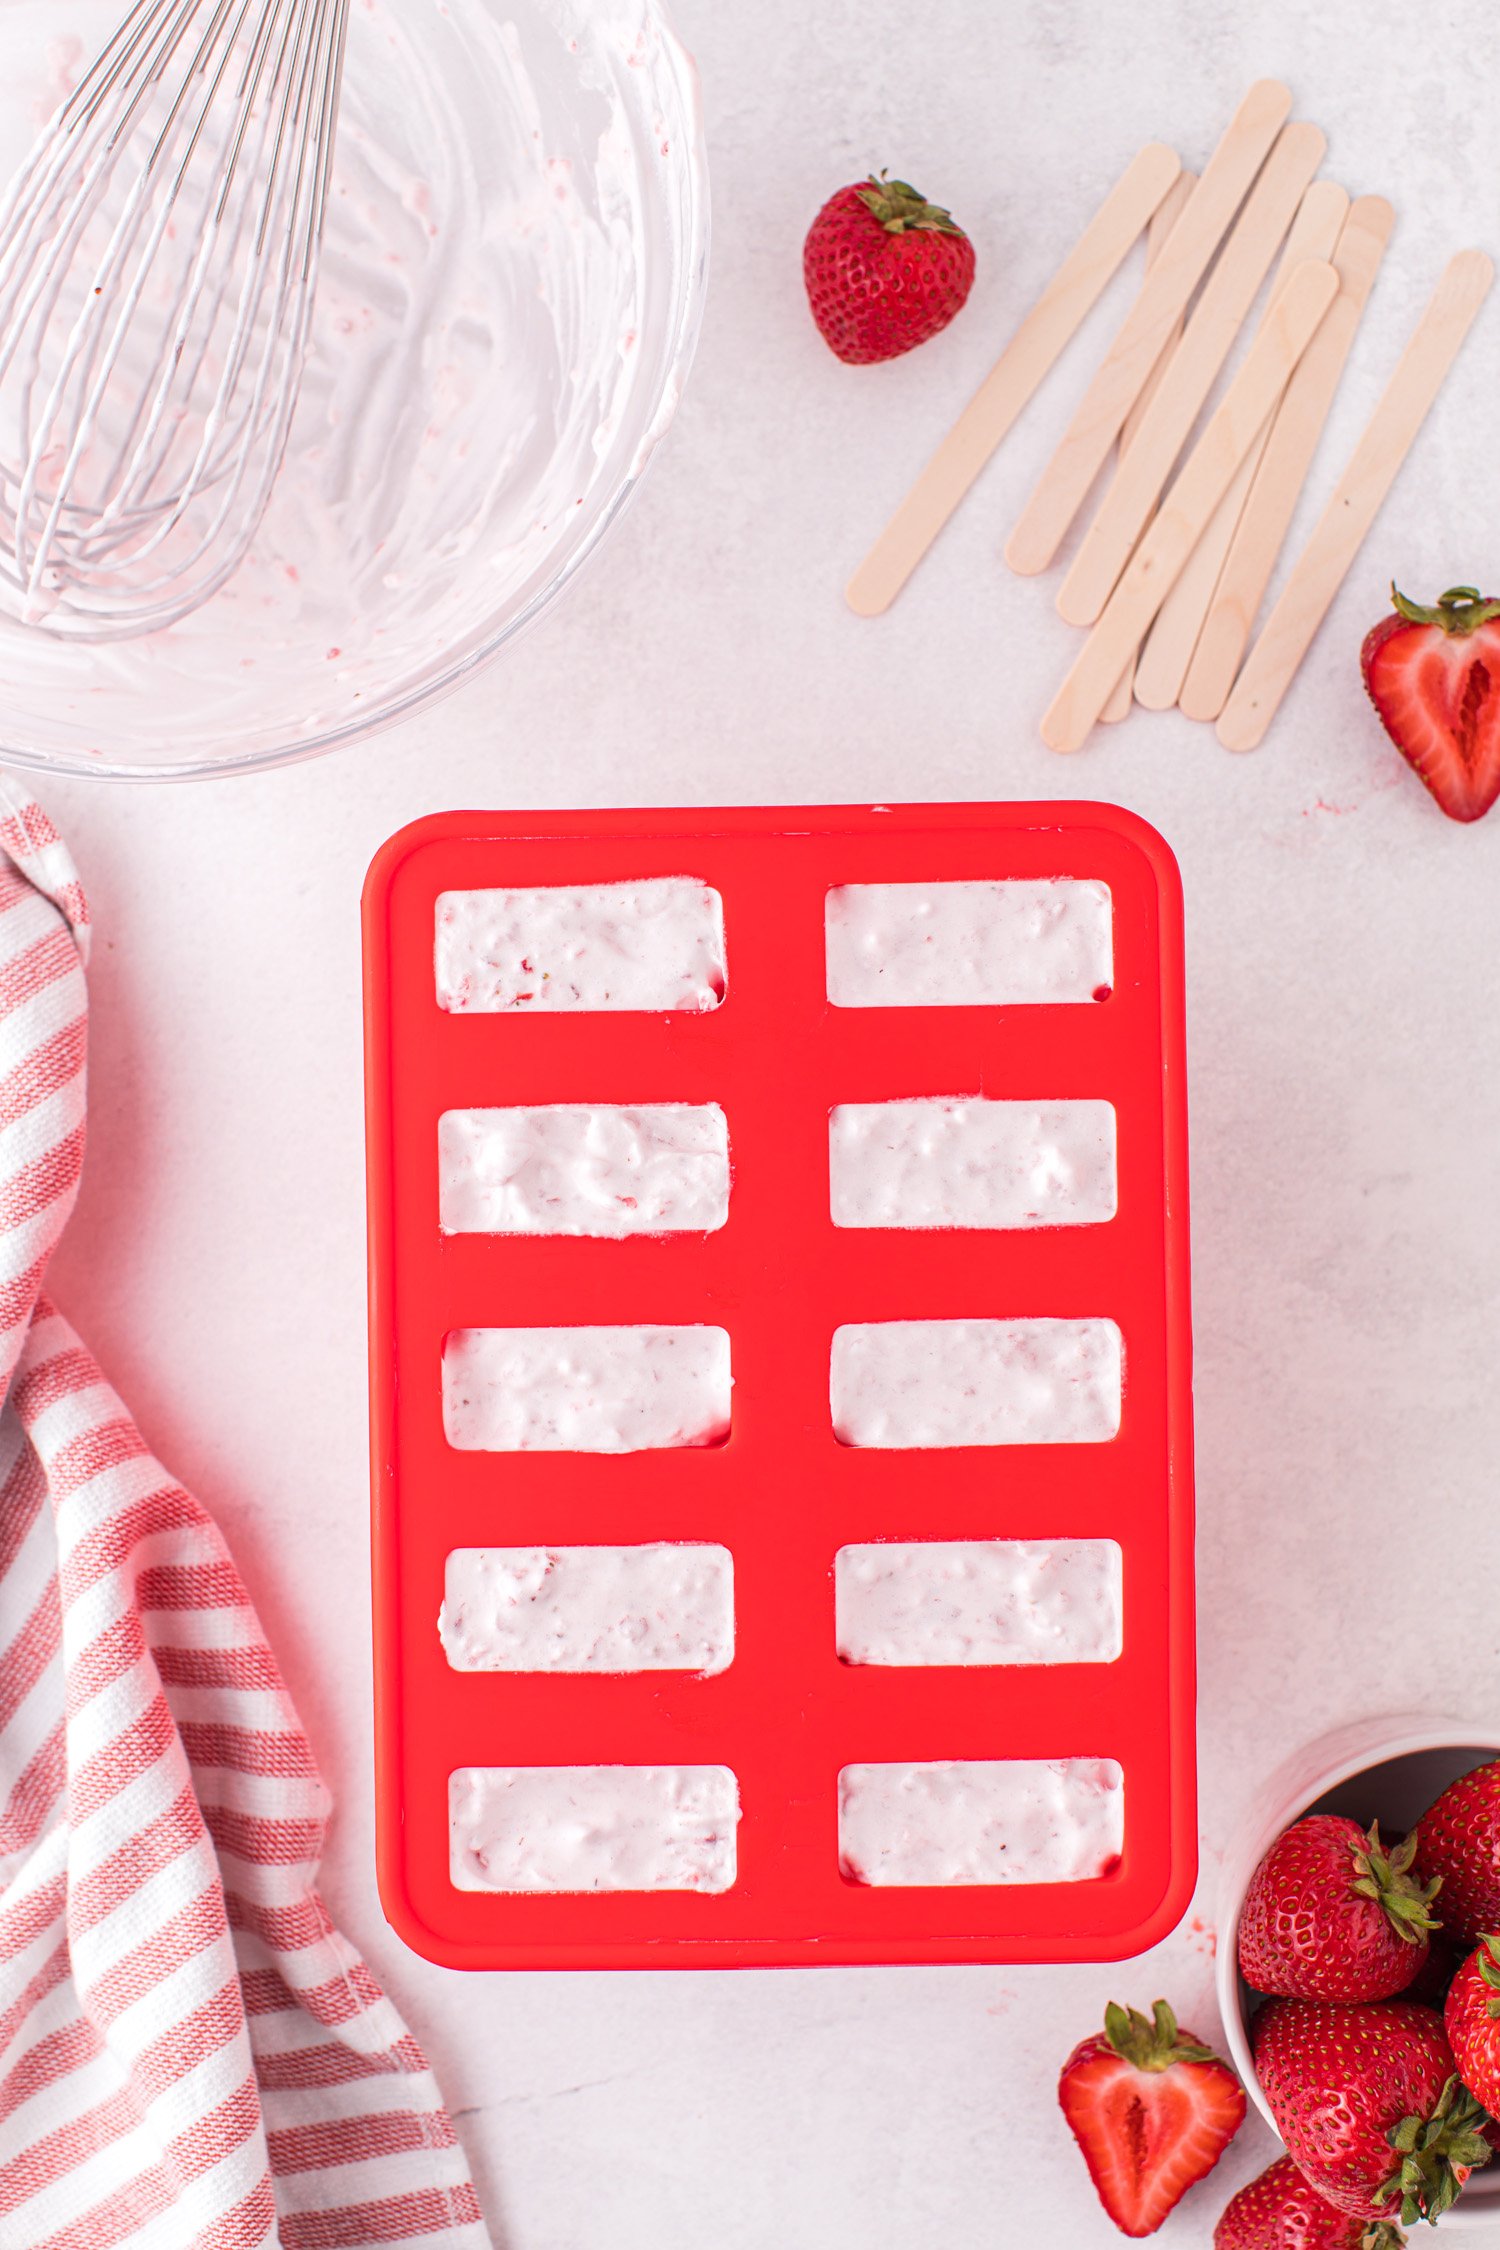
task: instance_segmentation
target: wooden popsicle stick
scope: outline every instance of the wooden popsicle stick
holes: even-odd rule
[[[1126,169],[925,468],[848,583],[845,600],[858,615],[873,616],[888,608],[1039,386],[1181,174],[1177,153],[1159,142],[1144,148]]]
[[[1197,174],[1184,168],[1148,224],[1146,248],[1146,270],[1148,274],[1156,264],[1197,182]],[[1183,331],[1186,319],[1184,314],[1178,317],[1139,395],[1132,405],[1122,425],[1118,449],[1123,453],[1133,440],[1143,415],[1163,377]]]
[[[1122,464],[1083,539],[1057,597],[1057,609],[1071,624],[1088,625],[1098,616],[1147,523],[1326,150],[1326,138],[1318,127],[1301,120],[1284,127],[1212,270],[1163,381],[1141,423],[1128,459]]]
[[[1007,543],[1006,560],[1021,574],[1032,575],[1048,567],[1118,435],[1125,418],[1288,115],[1292,98],[1286,86],[1267,79],[1250,88],[1199,180],[1147,284],[1125,320]]]
[[[1152,217],[1147,231],[1146,264],[1147,274],[1156,261],[1196,181],[1196,175],[1184,169]],[[1121,428],[1118,450],[1122,458],[1128,449],[1143,414],[1162,379],[1174,350],[1181,338],[1184,321],[1180,316]],[[1132,703],[1135,663],[1132,656],[1101,714],[1101,723],[1117,723],[1127,716]]]
[[[1042,738],[1057,751],[1075,751],[1085,742],[1132,648],[1137,646],[1264,422],[1268,419],[1292,370],[1337,291],[1337,274],[1330,263],[1308,260],[1298,267],[1254,340],[1247,355],[1143,537],[1043,721]]]
[[[1099,724],[1114,724],[1123,721],[1128,715],[1132,705],[1135,673],[1135,663],[1133,657],[1127,664],[1099,715]]]
[[[1380,196],[1363,196],[1352,204],[1332,260],[1340,275],[1340,293],[1294,375],[1267,436],[1265,450],[1228,553],[1178,700],[1185,715],[1210,722],[1219,718],[1248,645],[1254,621],[1307,476],[1395,221],[1390,205]]]
[[[1229,545],[1240,519],[1269,426],[1259,434],[1162,606],[1139,652],[1133,688],[1134,698],[1145,710],[1164,711],[1176,704]]]
[[[1267,420],[1161,608],[1139,655],[1134,696],[1145,709],[1166,710],[1177,702],[1193,652],[1273,424]],[[1308,187],[1288,235],[1269,301],[1273,305],[1295,267],[1308,257],[1331,261],[1351,202],[1347,191],[1332,181],[1319,181]]]
[[[1260,743],[1381,505],[1474,320],[1493,280],[1493,263],[1482,251],[1468,250],[1450,260],[1338,484],[1263,629],[1219,717],[1217,735],[1226,748],[1248,751]]]

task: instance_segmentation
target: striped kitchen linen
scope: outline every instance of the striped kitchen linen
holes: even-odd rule
[[[331,1804],[279,1671],[226,1547],[205,1510],[162,1470],[79,1339],[41,1293],[45,1267],[75,1200],[84,1145],[87,908],[67,851],[45,815],[0,779],[0,1729],[0,2243],[8,2250],[320,2250],[379,2244],[486,2250],[489,2241],[462,2153],[426,2060],[360,1957],[332,1923],[314,1887]]]

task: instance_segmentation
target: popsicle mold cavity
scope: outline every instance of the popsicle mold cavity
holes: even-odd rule
[[[887,1542],[844,1546],[834,1559],[837,1653],[846,1663],[875,1666],[997,1666],[1111,1662],[1122,1647],[1122,1564],[1120,1546],[1108,1539]]]
[[[1057,1760],[963,1761],[850,1765],[839,1776],[839,1852],[843,1874],[859,1884],[896,1887],[1059,1883],[1092,1880],[1110,1873],[1123,1849],[1123,1775],[1111,1759],[1070,1758]]]
[[[730,1343],[727,1331],[714,1327],[640,1327],[466,1329],[449,1332],[442,1354],[443,1425],[449,1444],[461,1450],[613,1453],[722,1443],[730,1425]]]
[[[450,1666],[461,1671],[601,1673],[620,1674],[669,1669],[717,1674],[730,1664],[734,1647],[733,1564],[727,1548],[707,1543],[656,1543],[622,1547],[464,1548],[448,1554],[439,1631]]]
[[[463,1768],[451,1773],[449,1785],[450,1877],[459,1890],[520,1893],[573,1893],[615,1891],[727,1891],[735,1883],[739,1790],[734,1772],[723,1766],[600,1766]]]
[[[1113,978],[1111,890],[1101,881],[1062,878],[844,885],[829,890],[825,904],[827,999],[841,1007],[995,1005],[1081,1002],[1108,997]]]
[[[835,1226],[849,1228],[936,1229],[1023,1228],[1101,1223],[1114,1217],[1117,1203],[1115,1111],[1108,1101],[1039,1102],[941,1097],[835,1107],[830,1114],[831,1215]]]
[[[1109,1441],[1119,1430],[1122,1400],[1122,1341],[1113,1320],[1094,1319],[930,1320],[846,1325],[835,1330],[831,1353],[830,1403],[835,1435],[846,1446],[877,1448],[930,1448]]]
[[[436,899],[435,970],[438,1005],[453,1013],[586,1011],[705,1012],[720,1005],[727,983],[722,900],[716,890],[689,876],[566,888],[448,890]]]
[[[608,1237],[715,1231],[727,1220],[730,1182],[728,1135],[724,1112],[717,1104],[579,1105],[449,1110],[439,1120],[440,1222],[443,1232]]]

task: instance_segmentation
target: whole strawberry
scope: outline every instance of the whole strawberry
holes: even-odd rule
[[[839,190],[820,210],[808,231],[803,254],[804,280],[814,320],[835,354],[850,364],[867,364],[900,356],[943,330],[963,306],[974,282],[974,246],[944,208],[929,203],[905,181],[889,181],[883,173]]]
[[[1409,601],[1392,586],[1393,612],[1372,629],[1362,645],[1361,662],[1366,689],[1388,734],[1448,816],[1467,823],[1484,815],[1500,795],[1500,601],[1484,597],[1473,587],[1453,587],[1429,608]]]
[[[1229,2066],[1188,2032],[1179,2032],[1174,2013],[1165,2001],[1156,2001],[1151,2019],[1113,2003],[1106,2010],[1104,2031],[1079,2043],[1064,2065],[1058,2085],[1059,2100],[1105,2210],[1122,2232],[1135,2238],[1153,2233],[1188,2189],[1212,2169],[1245,2118],[1246,2094]]]
[[[1414,1871],[1416,1839],[1410,1836],[1392,1852],[1383,1850],[1377,1823],[1365,1834],[1352,1818],[1315,1814],[1296,1823],[1275,1841],[1251,1879],[1241,1912],[1237,1944],[1241,1972],[1250,1985],[1263,1993],[1345,2003],[1388,1998],[1406,1989],[1424,1966],[1435,1920],[1430,1910],[1439,1883],[1424,1883]]]
[[[1213,2235],[1214,2250],[1402,2250],[1406,2240],[1399,2227],[1384,2221],[1369,2222],[1338,2210],[1315,2191],[1290,2157],[1282,2156],[1237,2193],[1226,2206]]]
[[[1492,2115],[1500,2110],[1500,1936],[1486,1934],[1464,1964],[1450,1988],[1444,2012],[1445,2027],[1463,2085]]]
[[[1442,1879],[1444,1933],[1453,1942],[1472,1945],[1484,1931],[1500,1930],[1500,1765],[1500,1761],[1475,1769],[1451,1783],[1417,1825],[1418,1853],[1425,1873]]]
[[[1433,2009],[1401,2000],[1342,2007],[1279,1997],[1268,2002],[1254,2023],[1254,2049],[1259,2079],[1289,2153],[1320,2195],[1354,2218],[1435,2219],[1452,2205],[1471,2171],[1488,2162],[1492,2150],[1483,2132],[1485,2115],[1460,2083],[1441,2019]]]

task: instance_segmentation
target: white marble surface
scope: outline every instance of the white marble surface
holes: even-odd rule
[[[1200,162],[1247,81],[1277,71],[1329,130],[1332,175],[1394,198],[1401,222],[1320,474],[1342,454],[1446,252],[1474,238],[1499,249],[1500,80],[1455,39],[1419,36],[1398,0],[1143,0],[1132,10],[1068,0],[679,1],[703,70],[716,176],[716,267],[701,355],[675,432],[637,504],[569,600],[500,668],[439,710],[357,753],[257,781],[171,790],[55,785],[44,793],[78,848],[98,921],[89,1174],[54,1284],[162,1452],[219,1513],[266,1617],[341,1805],[325,1875],[331,1904],[378,1964],[443,2071],[502,2250],[946,2250],[998,2240],[1093,2250],[1113,2241],[1052,2101],[1056,2067],[1112,1994],[1144,2006],[1160,1992],[1209,2035],[1215,1864],[1260,1774],[1326,1724],[1385,1705],[1500,1707],[1495,1343],[1500,1221],[1492,1169],[1500,1085],[1500,816],[1469,832],[1444,821],[1391,752],[1361,698],[1354,657],[1393,570],[1418,594],[1500,574],[1494,467],[1500,302],[1492,305],[1264,752],[1234,761],[1202,730],[1140,714],[1064,765],[1033,733],[1072,645],[1044,587],[1005,576],[997,549],[1108,328],[1095,321],[894,614],[873,625],[844,612],[841,577],[1109,181],[1144,138],[1165,135]],[[1188,893],[1198,1363],[1204,1883],[1192,1920],[1150,1960],[1108,1969],[463,1978],[418,1963],[380,1923],[370,1859],[358,887],[373,848],[405,819],[448,805],[1045,795],[1113,796],[1157,822],[1180,854]],[[884,161],[951,203],[978,241],[979,285],[959,324],[920,354],[880,370],[844,370],[814,337],[799,291],[800,233],[831,187]],[[1225,2192],[1271,2154],[1255,2126],[1163,2238],[1204,2250]]]

